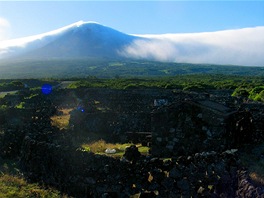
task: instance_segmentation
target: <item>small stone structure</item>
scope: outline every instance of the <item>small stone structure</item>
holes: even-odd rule
[[[95,133],[103,138],[111,134],[111,138],[113,138],[117,141],[132,141],[131,139],[127,140],[127,136],[126,132],[147,132],[151,131],[151,117],[150,115],[153,107],[157,102],[161,105],[168,104],[174,96],[170,90],[152,89],[119,90],[115,90],[102,88],[94,89],[83,89],[73,95],[78,96],[80,103],[77,108],[71,112],[70,123],[71,127],[76,131],[76,134],[84,130],[84,134],[79,134],[82,135],[87,136],[92,133]],[[154,105],[153,101],[157,101]],[[157,98],[163,98],[161,99],[156,99]]]
[[[247,133],[246,129],[250,129],[250,116],[245,116],[245,113],[239,112],[236,109],[230,108],[217,102],[211,101],[207,99],[201,100],[183,100],[168,106],[161,107],[153,111],[152,116],[152,154],[156,156],[172,156],[187,155],[195,153],[214,150],[215,151],[221,151],[237,144],[236,135],[240,137],[240,136]],[[238,141],[243,141],[243,137]],[[239,115],[243,114],[243,116]]]

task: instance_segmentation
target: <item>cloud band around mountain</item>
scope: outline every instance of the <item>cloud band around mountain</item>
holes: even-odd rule
[[[254,66],[264,66],[264,27],[257,27],[253,28],[247,28],[235,30],[230,30],[214,32],[202,33],[180,34],[149,35],[138,35],[141,37],[129,45],[124,47],[120,54],[126,57],[150,59],[160,61],[176,62],[199,63],[226,64]]]
[[[45,58],[49,57],[68,58],[76,58],[94,56],[99,57],[118,58],[122,57],[151,60],[173,62],[196,63],[233,65],[258,66],[264,66],[264,26],[260,27],[249,28],[202,33],[171,34],[155,35],[128,35],[94,22],[85,22],[81,21],[50,32],[38,35],[18,39],[3,41],[0,42],[0,58],[18,57]]]

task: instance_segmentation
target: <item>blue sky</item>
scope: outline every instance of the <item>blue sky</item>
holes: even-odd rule
[[[18,38],[47,32],[62,27],[81,20],[86,21],[94,21],[126,33],[133,34],[152,34],[175,33],[183,33],[206,32],[231,29],[238,29],[248,27],[264,26],[264,1],[142,1],[49,1],[0,1],[0,40]]]

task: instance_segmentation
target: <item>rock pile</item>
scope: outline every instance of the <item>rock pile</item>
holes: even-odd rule
[[[242,170],[238,172],[238,189],[236,195],[236,197],[249,197],[260,198],[264,196],[264,186],[254,184],[250,178],[249,179],[248,172],[244,170]]]

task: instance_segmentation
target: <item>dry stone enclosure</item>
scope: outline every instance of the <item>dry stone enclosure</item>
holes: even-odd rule
[[[174,90],[150,89],[121,90],[99,89],[58,90],[58,94],[47,96],[38,96],[26,100],[24,109],[17,110],[12,109],[0,115],[1,119],[1,130],[6,131],[5,136],[1,137],[2,144],[1,151],[1,157],[19,157],[21,167],[29,181],[35,181],[52,186],[74,197],[129,197],[136,194],[140,197],[260,197],[264,195],[264,188],[251,181],[246,170],[241,165],[238,155],[239,150],[245,144],[263,141],[264,129],[263,125],[264,115],[264,105],[260,103],[250,102],[245,103],[242,99],[231,97],[224,91],[205,93],[185,92]],[[75,145],[73,140],[80,136],[88,137],[92,133],[96,133],[100,137],[105,137],[109,140],[116,141],[128,141],[128,133],[137,134],[146,134],[151,147],[151,154],[146,156],[140,155],[135,147],[128,149],[125,155],[125,160],[82,151]],[[75,109],[71,113],[69,130],[61,130],[51,125],[50,118],[61,107],[70,107]],[[14,137],[12,142],[7,141],[10,136]],[[9,102],[12,103],[12,97],[8,97]]]

